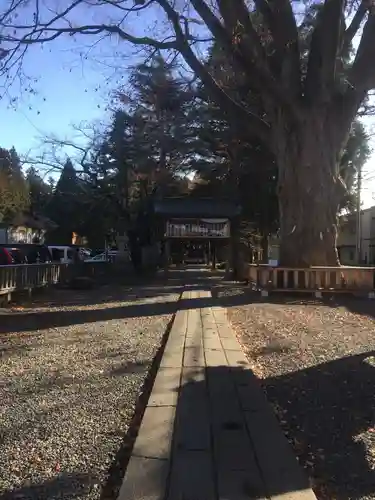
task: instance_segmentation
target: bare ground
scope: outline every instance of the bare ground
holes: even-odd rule
[[[262,380],[265,391],[301,463],[307,470],[311,478],[313,487],[319,499],[375,499],[375,303],[364,299],[348,298],[326,299],[322,301],[275,296],[264,299],[242,287],[231,287],[219,294],[228,307],[229,317],[248,356],[254,371]]]
[[[31,302],[0,310],[0,499],[100,499],[115,498],[121,475],[121,467],[117,462],[124,454],[130,424],[152,362],[162,342],[163,336],[176,308],[179,290],[154,287],[107,287],[86,291],[55,290],[47,296],[43,295]]]

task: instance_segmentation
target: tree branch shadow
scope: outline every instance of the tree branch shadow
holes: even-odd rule
[[[17,499],[28,500],[56,500],[76,498],[82,498],[83,495],[87,494],[96,483],[95,479],[88,474],[75,472],[73,473],[62,473],[53,478],[44,481],[40,483],[35,483],[12,490],[8,490],[0,493],[0,500],[13,500]]]
[[[348,357],[326,363],[278,377],[265,379],[264,386],[269,399],[276,409],[281,423],[302,463],[316,479],[317,490],[325,494],[322,498],[358,499],[374,497],[375,492],[375,472],[371,464],[371,458],[368,454],[375,444],[374,426],[375,422],[375,400],[374,396],[375,378],[375,366],[368,362],[374,356],[375,352],[362,354]]]

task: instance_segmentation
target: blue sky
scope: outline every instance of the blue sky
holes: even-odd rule
[[[40,137],[44,135],[55,134],[62,138],[72,136],[72,124],[78,124],[83,121],[89,122],[102,118],[106,119],[105,105],[108,86],[106,80],[108,71],[103,75],[100,66],[91,60],[82,62],[75,46],[71,40],[61,39],[43,48],[37,45],[30,48],[25,61],[24,69],[27,76],[38,79],[32,86],[37,94],[31,94],[25,90],[27,82],[22,86],[18,82],[10,89],[11,95],[3,97],[0,103],[0,114],[2,118],[0,129],[1,146],[7,148],[14,145],[19,152],[23,154],[40,144]],[[10,103],[10,98],[16,96],[20,99],[14,104]]]
[[[43,135],[55,135],[62,139],[77,135],[71,127],[82,122],[88,123],[99,120],[104,123],[108,122],[109,113],[106,109],[111,89],[117,88],[126,74],[126,68],[135,62],[131,47],[123,42],[107,39],[93,49],[88,49],[94,40],[89,36],[78,36],[75,41],[70,37],[60,38],[43,46],[37,45],[31,47],[25,59],[24,70],[29,77],[37,81],[32,86],[36,93],[25,92],[26,85],[21,85],[22,93],[18,81],[11,90],[11,96],[4,96],[0,101],[0,146],[7,148],[14,146],[21,155],[31,152],[35,157]],[[375,154],[365,167],[363,201],[365,207],[375,204]],[[117,71],[103,64],[103,61],[110,66],[113,61],[113,54],[120,51],[122,58],[116,58]],[[366,124],[375,126],[375,120],[367,120]],[[12,96],[19,99],[13,105],[10,100]],[[141,29],[137,22],[135,28]]]

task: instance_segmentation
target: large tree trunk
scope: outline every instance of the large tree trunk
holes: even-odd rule
[[[289,128],[289,133],[285,133],[288,128],[284,127],[277,132],[277,159],[279,167],[279,198],[280,220],[280,265],[289,267],[334,266],[339,264],[336,246],[337,234],[337,218],[339,201],[343,186],[338,171],[338,153],[334,145],[331,132],[325,125],[326,121],[318,115],[310,116],[297,127]]]

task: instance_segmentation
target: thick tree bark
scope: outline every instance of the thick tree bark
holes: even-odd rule
[[[338,206],[343,187],[338,171],[338,152],[332,139],[334,135],[328,127],[324,112],[320,113],[311,112],[302,123],[290,127],[280,126],[275,131],[275,140],[277,157],[279,168],[279,198],[280,220],[280,265],[289,267],[332,266],[338,265],[339,261],[336,247]]]

